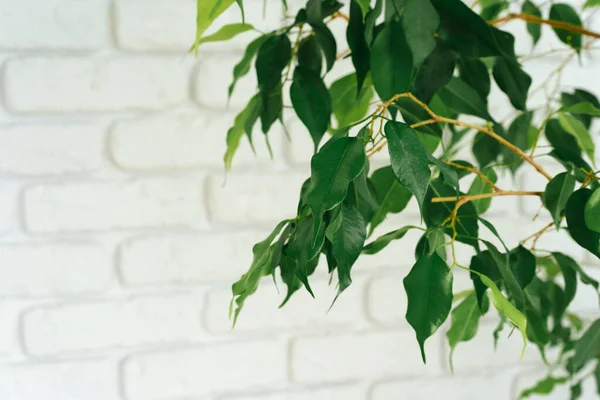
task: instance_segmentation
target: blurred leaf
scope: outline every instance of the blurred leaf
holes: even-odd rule
[[[549,15],[551,20],[562,22],[578,27],[582,27],[581,21],[577,13],[570,5],[562,3],[552,4]],[[582,46],[582,39],[581,34],[575,34],[567,30],[552,27],[554,31],[560,40],[577,50],[579,52]]]
[[[543,197],[543,203],[549,211],[554,221],[558,230],[560,226],[561,217],[569,199],[575,188],[576,180],[570,173],[565,172],[555,176],[547,185]]]
[[[523,4],[522,8],[522,12],[525,14],[531,15],[535,17],[541,18],[542,17],[540,9],[533,3],[529,0],[526,0]],[[527,29],[532,38],[534,46],[539,40],[541,36],[541,25],[534,23],[527,23]]]
[[[595,190],[588,200],[586,204],[584,213],[586,226],[591,230],[600,233],[600,188]]]
[[[584,212],[586,204],[592,195],[592,190],[583,188],[574,192],[569,199],[565,211],[565,213],[568,229],[571,236],[580,246],[586,249],[599,258],[600,258],[600,233],[590,230],[585,223],[585,219]]]
[[[582,125],[582,123],[569,114],[563,113],[559,113],[558,118],[562,128],[575,137],[576,140],[579,146],[588,156],[593,164],[595,160],[595,145],[588,130]]]

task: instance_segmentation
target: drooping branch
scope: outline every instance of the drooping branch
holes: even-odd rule
[[[528,14],[522,13],[511,13],[503,17],[489,22],[492,26],[493,25],[504,23],[512,20],[519,19],[531,23],[541,24],[548,25],[552,27],[562,29],[571,32],[595,38],[600,38],[600,34],[575,25],[555,20],[545,19]]]
[[[542,196],[544,192],[532,191],[499,191],[495,192],[473,195],[469,195],[457,197],[439,197],[431,199],[432,203],[456,202],[458,201],[461,205],[466,203],[472,201],[495,197],[508,196]]]

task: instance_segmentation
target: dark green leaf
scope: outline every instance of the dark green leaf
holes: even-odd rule
[[[383,10],[383,0],[376,0],[374,8],[370,11],[368,13],[365,18],[365,38],[369,46],[372,46],[375,31],[375,27],[377,20],[381,14]]]
[[[487,101],[481,98],[477,91],[459,78],[452,78],[448,84],[437,92],[442,101],[449,107],[454,109],[457,113],[477,116],[486,120],[493,121],[487,109]]]
[[[429,164],[437,167],[440,172],[442,179],[446,185],[453,187],[458,191],[459,189],[459,177],[457,171],[452,167],[428,153],[427,152],[427,157]]]
[[[596,388],[597,394],[600,394],[600,361],[596,366],[594,374],[596,383]]]
[[[560,226],[561,217],[569,199],[575,188],[576,180],[570,173],[565,172],[555,176],[547,185],[543,197],[543,203],[549,211],[554,220],[557,230]]]
[[[414,85],[413,94],[418,98],[425,103],[429,103],[436,92],[443,87],[449,82],[453,75],[456,63],[456,53],[451,50],[440,41],[437,41],[435,48],[424,61],[417,73],[415,78]]]
[[[493,71],[494,78],[499,87],[509,98],[511,103],[516,109],[524,111],[526,108],[526,104],[529,87],[531,86],[532,80],[530,76],[524,71],[516,60],[505,57],[497,58]]]
[[[600,350],[600,319],[594,322],[586,331],[580,339],[575,343],[575,354],[573,358],[573,366],[577,371],[584,366],[589,361],[597,357]]]
[[[477,91],[481,99],[487,99],[491,88],[491,81],[489,71],[485,64],[481,60],[463,57],[459,61],[458,65],[459,73],[459,77],[470,86]]]
[[[327,229],[326,235],[332,246],[332,253],[337,263],[339,286],[338,293],[343,292],[351,283],[351,269],[361,252],[366,238],[366,223],[357,208],[344,202],[341,207],[340,211]]]
[[[313,140],[315,153],[319,144],[329,125],[332,107],[330,94],[318,73],[312,70],[298,66],[295,70],[294,75],[294,80],[290,89],[290,95],[293,106],[298,116],[309,131]]]
[[[519,398],[521,399],[529,397],[535,394],[539,394],[544,395],[552,393],[556,385],[565,384],[569,379],[568,377],[559,377],[555,378],[550,376],[545,378],[537,383],[536,385],[530,388],[525,390],[520,394]]]
[[[452,311],[451,316],[452,324],[446,335],[450,346],[450,364],[452,367],[452,359],[453,353],[458,343],[469,341],[476,335],[479,325],[479,321],[482,315],[478,305],[476,294],[472,292],[457,306]]]
[[[581,381],[570,387],[570,400],[577,400],[581,397],[582,393],[582,385]]]
[[[579,27],[583,27],[581,21],[577,13],[570,5],[562,3],[557,4],[553,4],[550,10],[550,19]],[[579,51],[582,45],[582,39],[581,34],[575,34],[566,30],[558,28],[552,28],[561,41]]]
[[[423,256],[430,255],[435,252],[446,262],[447,257],[446,246],[446,236],[444,232],[438,229],[428,230],[430,231],[425,232],[419,240],[415,249],[415,259],[417,260]]]
[[[475,137],[472,149],[474,155],[481,168],[484,168],[497,160],[503,149],[502,145],[496,140],[490,136],[484,133],[478,133]],[[495,132],[501,136],[505,136],[502,125],[495,124],[493,128]]]
[[[577,273],[578,267],[576,262],[571,258],[560,253],[552,253],[553,256],[560,268],[563,276],[564,281],[565,307],[569,305],[575,296],[577,289]]]
[[[351,52],[352,61],[356,71],[357,87],[356,94],[360,97],[362,87],[370,68],[370,52],[369,47],[365,38],[365,32],[364,15],[361,6],[357,0],[350,1],[350,18],[346,34],[347,41]]]
[[[263,35],[251,42],[247,47],[241,60],[235,66],[233,72],[233,81],[228,89],[228,96],[231,97],[238,80],[247,74],[250,70],[251,64],[258,50],[263,43],[268,37],[268,35]]]
[[[330,93],[332,101],[332,108],[333,114],[338,123],[337,127],[345,127],[364,118],[367,113],[374,94],[373,90],[371,86],[363,86],[357,97],[357,85],[356,74],[351,74],[343,77],[334,82],[330,88]]]
[[[531,146],[528,134],[533,115],[533,112],[525,112],[518,116],[511,124],[508,130],[506,139],[519,148],[523,150],[528,150]],[[503,148],[502,151],[504,163],[508,165],[513,173],[522,165],[523,159],[508,148]]]
[[[584,213],[586,226],[591,230],[600,233],[600,188],[594,191],[594,192],[588,200],[586,204]]]
[[[413,60],[413,65],[418,68],[428,56],[429,56],[436,46],[436,41],[434,36],[440,24],[440,19],[430,0],[405,0],[406,3],[403,15],[403,24],[406,40],[411,51]]]
[[[536,270],[536,257],[528,250],[520,245],[509,252],[509,265],[520,287],[524,288],[528,286],[534,278]]]
[[[497,18],[500,13],[509,7],[508,1],[504,0],[499,0],[486,7],[482,6],[481,17],[487,21],[490,21]]]
[[[524,309],[525,303],[525,297],[521,286],[509,264],[509,260],[508,255],[502,253],[492,244],[484,240],[483,242],[490,252],[496,264],[506,286],[515,303],[516,307],[520,310]]]
[[[588,129],[590,128],[592,120],[592,115],[598,116],[598,109],[600,109],[600,103],[594,95],[582,89],[576,89],[571,93],[567,93],[565,92],[561,93],[561,101],[566,111],[570,112]],[[570,108],[581,104],[589,103],[591,106],[585,106],[581,113],[576,110],[571,112]]]
[[[350,191],[347,200],[348,203],[353,205],[359,210],[367,225],[371,220],[379,208],[379,204],[377,200],[377,195],[375,187],[368,177],[368,165],[365,165],[365,167],[361,173],[350,185]]]
[[[395,103],[400,111],[404,120],[407,124],[411,125],[430,118],[429,114],[421,107],[408,98],[400,98]],[[441,137],[442,133],[442,130],[439,124],[430,124],[417,128],[417,131],[426,134],[437,137]]]
[[[427,154],[423,146],[419,140],[415,131],[406,124],[393,121],[389,121],[385,126],[385,131],[388,142],[388,146],[392,168],[399,182],[414,194],[422,210],[431,172],[428,165]]]
[[[542,17],[541,12],[537,6],[529,0],[526,0],[522,7],[522,12],[529,15],[540,18]],[[538,42],[541,36],[541,25],[534,23],[527,23],[527,29],[533,40],[534,46]]]
[[[385,25],[376,37],[372,46],[370,63],[372,72],[372,78],[375,89],[382,100],[387,100],[396,94],[404,93],[409,91],[412,78],[412,54],[405,37],[404,31],[402,25],[398,22],[392,21]]]
[[[558,117],[560,124],[564,130],[574,136],[579,146],[588,156],[593,164],[595,160],[595,144],[588,130],[583,125],[583,124],[570,114],[563,113],[559,113]]]
[[[314,71],[317,75],[321,75],[322,65],[322,57],[320,47],[314,35],[310,35],[299,44],[297,56],[298,66],[304,69],[308,69]]]
[[[235,119],[233,127],[229,129],[226,140],[227,144],[227,149],[224,156],[224,162],[226,171],[230,170],[234,156],[239,146],[242,137],[245,132],[250,141],[251,139],[252,128],[260,114],[262,106],[262,103],[259,95],[255,95],[250,101],[246,107]]]
[[[418,229],[418,227],[409,225],[393,231],[387,233],[379,237],[375,240],[364,247],[363,252],[365,254],[376,254],[385,248],[390,243],[395,240],[403,238],[410,229]]]
[[[584,213],[586,204],[592,195],[592,191],[589,189],[579,189],[573,193],[568,201],[565,212],[568,230],[573,239],[582,247],[588,250],[593,254],[600,258],[600,233],[591,230],[586,226]]]
[[[447,265],[436,252],[431,255],[420,258],[403,281],[408,300],[408,305],[406,318],[415,331],[424,363],[426,363],[426,359],[424,346],[426,339],[433,335],[447,318],[452,307],[452,286],[453,276]]]
[[[481,178],[477,176],[472,183],[467,194],[470,195],[486,194],[494,192],[494,188],[491,186]],[[485,213],[491,204],[491,197],[486,199],[476,200],[471,202],[479,215]],[[495,184],[497,181],[497,176],[493,168],[484,168],[481,172],[489,181]]]
[[[329,28],[322,21],[319,23],[311,23],[316,38],[323,52],[326,61],[327,71],[331,70],[336,60],[337,54],[337,46],[335,38]]]
[[[357,138],[344,137],[329,142],[311,159],[311,184],[308,190],[306,201],[314,216],[313,240],[315,240],[321,225],[323,213],[341,203],[346,196],[350,182],[360,175],[365,165],[366,157],[363,146]]]
[[[386,166],[375,171],[371,178],[377,194],[377,199],[380,206],[371,220],[371,225],[370,232],[372,233],[376,226],[383,222],[388,213],[398,213],[404,210],[412,196],[411,192],[398,182],[391,166]]]
[[[310,294],[315,297],[307,279],[313,273],[318,263],[318,255],[320,250],[324,244],[325,238],[325,227],[323,224],[317,233],[313,235],[311,231],[314,224],[312,215],[307,217],[298,220],[296,229],[288,244],[284,248],[284,256],[291,260],[289,267],[291,270],[286,272],[291,275],[295,276],[305,287]]]

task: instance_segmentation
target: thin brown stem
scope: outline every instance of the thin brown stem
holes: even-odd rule
[[[492,25],[503,23],[513,20],[518,19],[531,23],[542,24],[548,25],[552,27],[562,29],[571,32],[595,38],[600,38],[600,34],[575,25],[559,21],[553,20],[548,20],[528,14],[522,13],[518,14],[514,13],[510,13],[504,17],[488,22]]]
[[[503,191],[498,187],[490,180],[479,170],[473,167],[468,167],[470,166],[463,165],[449,161],[445,161],[445,163],[452,166],[456,168],[465,170],[477,175],[481,180],[490,186],[495,190],[493,191]]]
[[[468,202],[478,200],[495,197],[506,196],[537,196],[539,197],[543,195],[543,192],[531,191],[496,191],[498,192],[480,194],[476,195],[469,195],[457,197],[456,196],[450,197],[438,197],[431,199],[432,203],[454,202],[458,201],[457,206],[458,204],[462,205]]]

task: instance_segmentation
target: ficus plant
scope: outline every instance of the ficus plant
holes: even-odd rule
[[[260,33],[245,19],[243,0],[198,0],[197,36],[192,51],[203,43],[228,40],[245,31],[257,33],[233,71],[230,96],[238,80],[254,69],[258,84],[255,94],[233,122],[226,139],[225,167],[229,169],[243,136],[252,144],[256,125],[267,139],[272,127],[294,112],[315,144],[310,175],[299,190],[297,214],[279,223],[268,237],[254,246],[251,268],[233,285],[232,316],[235,323],[248,297],[256,291],[263,277],[279,278],[288,289],[282,306],[302,287],[312,294],[311,277],[317,268],[327,268],[337,286],[337,297],[352,284],[352,268],[359,257],[367,257],[399,242],[410,229],[422,232],[414,252],[415,264],[403,281],[408,301],[406,319],[414,330],[425,363],[425,343],[448,318],[450,322],[447,338],[451,349],[475,336],[482,315],[497,310],[500,330],[505,325],[522,335],[524,351],[527,342],[536,346],[548,368],[547,376],[520,396],[549,393],[556,385],[569,385],[572,400],[581,396],[582,380],[596,378],[600,395],[600,319],[591,322],[571,311],[570,304],[583,284],[598,292],[599,285],[573,257],[560,252],[535,249],[538,238],[553,229],[600,259],[600,177],[596,165],[595,146],[590,130],[600,114],[600,103],[594,94],[580,88],[562,92],[556,83],[566,64],[590,51],[599,34],[584,28],[580,14],[593,12],[600,0],[588,0],[580,10],[560,2],[527,0],[482,0],[466,3],[459,0],[310,0],[279,29]],[[496,196],[532,196],[551,217],[551,223],[510,249],[486,216]],[[533,107],[528,99],[536,89],[522,65],[529,57],[515,53],[515,37],[500,27],[510,19],[525,24],[530,37],[519,37],[534,48],[542,35],[555,35],[563,47],[541,54],[559,53],[565,57],[544,83],[546,103]],[[513,191],[496,186],[499,173],[514,174],[521,167],[548,180],[544,191]],[[371,235],[388,215],[402,213],[413,195],[421,213],[421,225],[402,226],[378,238]],[[489,112],[488,100],[492,86],[500,90],[512,104],[512,115],[503,119]],[[240,22],[228,25],[207,36],[205,30],[224,10],[237,4],[241,11]],[[453,295],[453,273],[458,269],[469,271],[473,290]],[[327,86],[326,76],[340,63],[351,63],[354,71]],[[343,20],[347,24],[345,40],[338,40],[329,27],[332,20]],[[461,265],[456,256],[457,246],[469,246],[474,252],[469,264]],[[372,171],[370,159],[379,152],[390,154],[387,165]],[[476,163],[455,159],[458,150],[469,146]],[[544,160],[553,160],[563,167],[557,175],[544,169]],[[481,236],[487,230],[498,239],[495,245]]]

